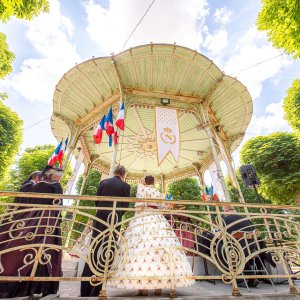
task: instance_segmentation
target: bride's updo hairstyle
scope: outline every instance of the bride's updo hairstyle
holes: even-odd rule
[[[145,184],[148,185],[154,185],[154,177],[150,175],[148,176],[146,176],[145,179]]]

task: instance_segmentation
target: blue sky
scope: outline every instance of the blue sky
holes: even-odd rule
[[[35,126],[27,128],[33,124],[52,115],[52,99],[55,85],[63,75],[74,65],[92,57],[108,55],[112,52],[117,53],[132,46],[153,42],[175,43],[197,50],[213,60],[225,73],[235,75],[249,90],[254,100],[254,114],[245,139],[261,134],[266,134],[276,131],[290,131],[289,126],[283,118],[282,102],[285,92],[295,78],[299,78],[300,63],[289,56],[283,55],[251,68],[248,67],[279,55],[284,51],[275,49],[268,41],[265,34],[256,30],[255,23],[260,7],[260,1],[256,0],[249,1],[235,0],[230,1],[180,0],[156,0],[146,16],[124,49],[121,49],[128,36],[147,8],[153,0],[97,0],[50,0],[50,13],[41,15],[30,22],[13,19],[5,24],[0,24],[0,30],[6,34],[11,50],[15,53],[14,72],[5,79],[0,82],[0,90],[8,92],[9,98],[5,103],[19,114],[24,121],[24,141],[21,148],[47,143],[57,143],[52,134],[49,119]],[[234,156],[238,164],[238,149]],[[244,67],[249,69],[240,72]]]

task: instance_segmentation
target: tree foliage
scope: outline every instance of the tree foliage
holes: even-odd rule
[[[300,79],[298,79],[293,82],[291,87],[287,90],[287,95],[284,100],[283,106],[285,113],[285,117],[293,129],[300,133]]]
[[[12,72],[13,68],[12,69],[12,64],[15,57],[15,56],[9,49],[8,45],[6,41],[6,35],[0,32],[0,78],[2,79],[7,75]]]
[[[266,31],[270,41],[271,41],[276,48],[282,48],[285,52],[289,54],[293,54],[295,58],[300,57],[300,0],[287,0],[283,1],[273,0],[262,0],[263,7],[259,13],[257,21],[257,26],[259,30]]]
[[[168,191],[173,194],[173,199],[178,200],[199,200],[201,199],[200,192],[200,187],[198,181],[194,178],[188,178],[182,180],[171,183],[168,187]]]
[[[0,19],[3,23],[7,21],[13,16],[17,18],[22,19],[30,20],[37,16],[42,12],[48,12],[49,10],[49,1],[47,0],[0,0]]]
[[[296,135],[292,133],[277,132],[266,136],[258,136],[247,141],[244,145],[240,153],[241,162],[244,164],[253,164],[255,167],[262,184],[259,190],[263,196],[279,204],[288,204],[293,203],[296,196],[300,194],[300,142]]]
[[[11,109],[7,107],[0,101],[0,181],[3,181],[7,173],[9,166],[12,164],[14,156],[17,154],[19,147],[22,141],[22,127],[23,123],[16,113],[11,110]],[[1,183],[0,186],[1,189]]]
[[[91,169],[86,180],[85,185],[82,192],[82,195],[96,195],[97,189],[98,189],[101,178],[101,173],[98,171],[94,169]],[[79,194],[81,190],[81,188],[83,181],[83,175],[80,175],[76,183],[76,186],[75,186],[77,194]]]

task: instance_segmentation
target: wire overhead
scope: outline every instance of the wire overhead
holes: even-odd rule
[[[237,71],[230,74],[229,75],[231,76],[240,72],[247,70],[256,66],[264,63],[279,57],[283,55],[283,54],[283,53],[276,56],[266,59],[255,64],[247,67],[243,69]]]
[[[153,0],[147,9],[144,14],[134,28],[125,42],[122,48],[123,50],[129,40],[132,36],[137,28],[140,24],[150,9],[156,0]]]
[[[48,119],[50,119],[51,116],[47,117],[29,126],[25,128],[24,127],[24,131],[30,128],[35,126],[36,125],[37,125],[43,122]]]

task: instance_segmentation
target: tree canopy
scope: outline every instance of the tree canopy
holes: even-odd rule
[[[0,0],[0,19],[3,23],[7,21],[13,16],[17,18],[22,19],[30,20],[34,17],[38,16],[41,12],[48,12],[49,10],[49,1],[47,0],[8,0],[10,1],[4,0]]]
[[[19,116],[6,106],[0,100],[0,179],[2,182],[7,173],[9,166],[12,164],[14,156],[17,154],[19,147],[22,141],[22,127],[23,123]],[[1,183],[0,186],[1,189]]]
[[[241,162],[244,164],[253,164],[262,183],[259,189],[263,196],[279,204],[288,204],[293,203],[296,196],[300,194],[300,142],[296,135],[292,133],[277,132],[266,136],[258,136],[247,141],[244,145],[240,153]]]
[[[284,110],[286,119],[294,130],[300,133],[300,79],[298,79],[293,82],[291,87],[287,90],[287,94],[284,100],[283,105]]]
[[[15,57],[15,56],[9,49],[8,45],[6,41],[6,35],[0,32],[0,78],[2,79],[7,75],[12,72],[13,68],[12,69],[12,64]]]
[[[199,200],[201,199],[200,192],[200,187],[198,182],[197,179],[193,178],[188,178],[182,180],[171,183],[168,187],[168,192],[172,193],[173,197],[173,199],[178,200]]]
[[[289,54],[293,54],[295,58],[300,57],[300,0],[288,0],[284,1],[272,0],[262,0],[262,8],[258,16],[257,22],[257,26],[259,30],[266,31],[269,39],[273,44],[277,48],[282,48],[285,52]]]
[[[98,189],[101,178],[101,173],[98,171],[94,169],[91,169],[86,180],[85,185],[82,192],[82,195],[96,195],[97,189]],[[83,175],[80,175],[76,183],[76,186],[75,186],[77,194],[79,194],[81,190],[81,188],[83,181]]]

